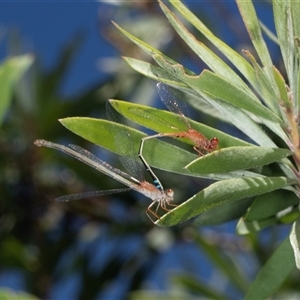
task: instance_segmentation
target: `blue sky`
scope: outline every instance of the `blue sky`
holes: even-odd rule
[[[76,33],[83,32],[86,37],[75,58],[74,63],[68,75],[64,88],[64,92],[70,93],[87,86],[100,79],[103,75],[97,67],[97,61],[100,57],[104,57],[117,54],[116,50],[99,34],[99,14],[103,15],[103,9],[109,9],[108,5],[92,2],[13,2],[0,2],[0,56],[1,60],[8,54],[7,31],[14,29],[19,31],[22,38],[23,45],[26,52],[34,52],[41,58],[45,68],[51,67],[56,61],[63,46],[74,37]]]
[[[25,51],[35,53],[42,59],[45,69],[53,66],[63,46],[74,37],[76,33],[82,32],[87,36],[78,52],[64,86],[63,92],[68,94],[73,93],[97,81],[105,76],[97,66],[98,59],[111,56],[120,55],[117,50],[104,39],[100,33],[100,21],[109,24],[112,19],[119,21],[116,13],[118,10],[116,6],[94,1],[22,1],[18,2],[14,1],[8,2],[0,2],[0,58],[3,59],[7,54],[7,34],[8,30],[17,29],[20,33]],[[211,24],[220,29],[219,33],[224,37],[225,36],[227,42],[233,46],[237,43],[238,36],[232,35],[232,27],[236,22],[240,22],[240,17],[236,15],[237,11],[237,7],[235,1],[217,2],[213,6],[211,2],[201,1],[197,2],[191,1],[186,1],[189,7],[201,9],[201,13],[211,21],[217,20]],[[263,15],[265,24],[270,25],[270,6],[265,3],[255,3],[260,9],[259,16]],[[221,16],[226,13],[227,17],[222,20]],[[224,21],[221,25],[219,21]]]

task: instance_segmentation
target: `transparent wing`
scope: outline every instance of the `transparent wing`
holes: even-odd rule
[[[121,128],[112,126],[111,131],[112,137],[114,138],[116,147],[118,148],[119,158],[120,161],[126,170],[133,176],[140,181],[144,181],[143,166],[141,162],[138,157],[138,153],[135,152],[134,144],[129,131],[126,128],[126,119],[116,111],[114,109],[107,101],[106,108],[107,118],[112,121],[125,126]]]
[[[171,91],[170,87],[169,87],[161,82],[156,85],[157,89],[159,95],[161,100],[168,109],[172,112],[179,115],[184,123],[189,128],[191,127],[187,119],[188,114],[186,106],[184,102],[183,101],[179,101],[175,95],[176,91]]]
[[[118,193],[126,192],[131,190],[131,188],[121,188],[123,189],[118,189],[104,190],[94,191],[79,193],[67,195],[62,196],[55,199],[55,201],[60,202],[67,202],[74,201],[78,200],[91,198],[98,197],[105,195],[115,194]]]

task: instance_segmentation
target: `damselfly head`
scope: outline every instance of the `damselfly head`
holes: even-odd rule
[[[210,149],[213,150],[217,148],[219,142],[217,138],[215,137],[211,139],[210,142]]]
[[[169,189],[165,190],[165,192],[166,196],[170,198],[171,200],[169,201],[173,201],[174,193],[172,189]]]

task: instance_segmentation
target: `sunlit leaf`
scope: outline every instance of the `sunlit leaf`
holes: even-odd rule
[[[175,15],[160,1],[160,6],[168,18],[171,24],[182,38],[186,44],[190,46],[193,50],[207,65],[211,70],[225,78],[229,79],[231,82],[248,93],[252,94],[252,92],[247,86],[243,80],[226,64],[222,61],[220,57],[215,54],[210,48],[206,46],[202,43],[197,40],[183,25]],[[236,53],[231,52],[231,55],[240,56]],[[211,39],[213,35],[209,35]],[[174,5],[175,7],[175,2],[172,2]],[[245,65],[248,63],[244,61]],[[224,43],[221,44],[224,46]],[[188,14],[189,16],[192,14]],[[190,20],[189,18],[186,20]]]
[[[240,108],[248,111],[258,116],[271,121],[281,123],[281,120],[267,108],[260,104],[258,99],[240,89],[235,85],[216,74],[215,74],[208,70],[204,70],[199,76],[192,76],[185,73],[183,67],[178,64],[172,65],[161,56],[156,55],[154,58],[163,68],[168,70],[172,74],[195,90],[217,98],[223,101],[227,102]]]
[[[141,138],[147,135],[139,131],[128,127],[124,127],[124,125],[105,120],[79,117],[69,118],[61,119],[60,122],[67,128],[76,134],[86,139],[87,140],[115,153],[120,154],[120,149],[116,146],[115,137],[111,134],[119,128],[121,130],[125,130],[129,133],[133,143],[134,149],[131,150],[138,155]],[[170,164],[168,164],[169,153],[172,152],[177,162],[172,164],[173,168],[176,168],[179,173],[189,173],[183,169],[184,163],[196,157],[196,155],[188,152],[173,145],[160,141],[152,141],[156,146],[150,150],[152,159],[158,161],[158,165],[163,171],[166,165],[168,170],[170,168]],[[147,151],[146,149],[145,154],[146,156]]]
[[[213,184],[198,193],[171,211],[166,214],[156,222],[157,225],[162,226],[172,226],[190,219],[217,206],[227,203],[273,191],[289,185],[293,182],[284,177],[266,177],[264,178],[261,177],[257,178],[237,178],[220,181]]]
[[[272,63],[268,49],[262,35],[261,28],[252,1],[247,1],[237,0],[238,7],[239,9],[245,25],[246,26],[252,42],[255,48],[264,67],[267,67],[269,71],[271,71]],[[272,82],[274,80],[272,73],[268,72],[269,78]]]
[[[0,288],[0,299],[3,300],[11,300],[9,299],[18,300],[39,300],[39,298],[31,294],[25,292],[19,291],[13,291],[12,289],[6,288]]]
[[[33,57],[30,55],[17,56],[19,57],[8,58],[0,67],[0,88],[1,92],[0,101],[0,123],[2,123],[3,119],[11,100],[14,87],[16,83],[33,62]]]
[[[297,80],[294,73],[294,66],[295,68],[294,59],[294,53],[296,53],[296,48],[297,46],[294,41],[295,33],[293,29],[292,10],[292,2],[298,2],[296,1],[273,1],[274,21],[279,42],[280,48],[284,63],[291,89],[295,91],[295,80]]]
[[[187,126],[184,120],[179,115],[169,112],[165,110],[160,110],[150,107],[129,102],[120,101],[116,100],[111,100],[110,102],[115,109],[121,114],[127,118],[145,127],[153,130],[160,133],[174,133],[187,130]],[[207,126],[203,124],[199,123],[187,118],[192,128],[197,130],[205,136],[210,139],[214,137],[218,138],[220,147],[227,147],[235,145],[242,146],[251,145],[241,140],[236,138],[235,138],[216,129]],[[187,139],[184,139],[185,142],[190,143],[192,142]]]
[[[283,158],[292,155],[290,151],[286,149],[271,148],[251,146],[247,146],[243,147],[231,147],[218,150],[204,156],[198,158],[185,167],[190,170],[201,174],[212,173],[223,173],[232,171],[237,170],[255,168],[260,166],[267,165],[273,162],[279,161]]]
[[[192,13],[192,11],[187,8],[181,1],[175,0],[170,0],[170,2],[185,18],[189,22],[195,26],[211,43],[215,45],[217,49],[227,57],[243,75],[248,80],[255,86],[255,74],[253,69],[247,60],[230,47],[223,41],[215,36],[210,29],[206,27],[200,19]]]

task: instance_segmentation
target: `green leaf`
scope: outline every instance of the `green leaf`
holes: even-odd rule
[[[300,219],[300,212],[298,208],[295,208],[290,211],[286,211],[284,215],[282,215],[278,216],[278,221],[282,224],[289,224],[295,222],[299,217]]]
[[[199,76],[192,76],[185,74],[182,66],[178,64],[172,65],[167,62],[160,56],[156,55],[154,58],[159,65],[195,90],[200,91],[210,96],[221,100],[229,103],[235,106],[250,112],[254,114],[258,117],[261,117],[268,120],[281,123],[280,119],[268,109],[261,104],[258,99],[240,89],[235,85],[216,74],[215,74],[208,70],[204,70]]]
[[[246,126],[243,119],[236,119],[236,115],[240,115],[239,110],[243,109],[249,112],[251,116],[258,117],[268,127],[285,141],[286,140],[286,136],[280,125],[282,122],[279,117],[267,108],[258,102],[258,99],[254,100],[251,96],[238,89],[229,82],[207,70],[205,70],[198,76],[187,75],[180,64],[171,64],[162,57],[157,55],[153,56],[153,57],[160,66],[174,75],[180,80],[188,85],[202,97],[208,101],[216,108],[219,106],[219,110],[223,110],[228,115],[228,119],[251,138],[261,146],[276,146],[264,132],[252,123],[251,128],[255,129],[255,133]],[[229,112],[235,108],[233,107],[239,108],[236,114],[230,114]]]
[[[224,204],[215,207],[198,215],[193,222],[195,225],[199,226],[216,225],[224,223],[241,217],[246,211],[249,207],[253,200],[252,198],[247,198],[240,201],[228,202]]]
[[[289,191],[283,190],[278,190],[273,192],[258,196],[254,201],[250,207],[245,217],[245,219],[250,221],[261,220],[271,217],[291,206],[295,205],[299,203],[299,198],[293,193]]]
[[[181,116],[170,112],[165,110],[160,110],[150,107],[129,102],[122,101],[118,100],[110,100],[111,105],[121,114],[125,117],[145,127],[153,130],[160,133],[174,133],[183,131],[187,130],[187,126],[185,122]],[[198,131],[202,134],[209,139],[217,137],[219,141],[219,148],[234,146],[246,146],[250,144],[215,129],[194,121],[190,119],[186,118],[192,128]],[[185,139],[181,139],[187,143],[192,144],[191,140]]]
[[[144,51],[150,55],[154,55],[157,54],[162,56],[168,61],[174,63],[176,63],[177,62],[165,55],[161,52],[143,41],[134,36],[119,26],[119,25],[112,21],[113,25],[123,34],[134,43],[138,46]],[[184,70],[189,74],[195,74],[187,69]]]
[[[189,45],[194,52],[205,62],[210,69],[224,78],[231,81],[232,83],[240,88],[249,94],[251,94],[255,97],[253,93],[241,78],[226,64],[214,53],[206,46],[202,43],[195,39],[195,37],[189,32],[172,12],[160,1],[160,6],[170,22],[170,23],[178,33],[184,41],[185,43]],[[236,56],[241,56],[236,53],[233,54]],[[212,34],[208,36],[212,39]],[[188,17],[187,20],[191,20]],[[233,55],[232,51],[230,55]],[[224,43],[221,44],[224,45]]]
[[[123,58],[128,64],[131,68],[140,73],[143,75],[155,80],[163,82],[170,85],[178,87],[179,86],[183,87],[187,87],[187,85],[183,83],[174,76],[165,70],[160,67],[155,66],[147,62],[142,61],[137,59],[127,57],[123,57]]]
[[[246,300],[261,299],[267,299],[278,290],[283,283],[289,275],[295,268],[295,263],[292,248],[288,236],[274,252],[267,262],[260,271],[252,284],[249,289],[244,299]]]
[[[200,95],[195,91],[188,87],[188,85],[184,83],[174,76],[165,70],[160,67],[155,66],[150,64],[150,63],[127,57],[123,57],[129,65],[132,68],[138,72],[150,78],[167,84],[185,93],[189,94],[193,96],[193,98],[187,98],[184,100],[197,110],[211,116],[224,122],[228,122],[232,121],[231,114],[237,115],[238,114],[242,114],[241,118],[243,121],[238,128],[247,134],[247,130],[255,136],[257,136],[257,132],[259,129],[261,133],[263,133],[261,129],[242,111],[236,112],[238,113],[232,111],[237,109],[232,106],[227,114],[231,116],[227,118],[223,111],[219,111],[213,106],[216,105],[219,110],[223,108],[229,106],[222,103],[220,103],[222,107],[221,108],[215,103],[219,101],[214,100],[214,102],[207,100],[208,96]],[[264,136],[263,140],[265,140],[265,133]]]
[[[300,96],[299,98],[300,92],[300,67],[298,70],[297,76],[296,74],[297,82],[295,83],[297,88],[297,93],[298,97],[295,100],[297,101],[294,101],[294,114],[297,114],[298,109],[300,106]]]
[[[277,37],[275,33],[270,29],[260,20],[259,19],[259,23],[262,31],[269,40],[278,45],[279,45],[279,42]]]
[[[294,37],[296,36],[294,30],[293,26],[292,13],[293,5],[296,12],[299,11],[299,5],[292,3],[298,1],[273,1],[273,5],[274,19],[276,30],[279,42],[280,48],[284,63],[287,74],[289,84],[292,91],[296,91],[297,74],[295,74],[295,54],[297,51],[297,45],[295,45]],[[297,16],[295,20],[299,18]]]
[[[211,43],[215,45],[218,50],[225,55],[228,59],[243,75],[248,81],[255,85],[255,74],[253,69],[249,63],[239,54],[220,39],[215,36],[187,7],[183,5],[181,1],[177,0],[170,0],[170,3],[186,18],[184,19],[188,21],[196,27]],[[227,78],[223,73],[222,75]],[[220,70],[218,67],[218,73]]]
[[[223,173],[232,171],[237,170],[255,168],[261,166],[267,165],[273,162],[279,161],[283,158],[288,156],[292,154],[290,150],[284,149],[262,147],[250,146],[243,147],[231,147],[218,150],[204,156],[200,157],[186,166],[187,169],[200,174],[217,173]]]
[[[105,120],[99,119],[80,117],[73,117],[71,118],[60,119],[60,122],[71,131],[89,141],[117,154],[121,154],[120,150],[116,144],[112,133],[119,129],[122,130],[126,129],[132,139],[134,147],[133,151],[138,155],[139,148],[142,137],[146,136],[144,133],[126,126]],[[160,169],[165,170],[166,165],[169,171],[170,164],[164,164],[169,161],[169,153],[172,152],[176,158],[176,164],[171,164],[171,168],[177,169],[178,172],[184,174],[189,173],[183,169],[184,163],[196,157],[195,155],[172,145],[161,141],[152,141],[155,142],[155,148],[151,149],[151,153],[152,159],[157,161]]]
[[[137,71],[156,80],[166,83],[182,91],[190,94],[196,97],[196,99],[186,99],[188,103],[196,109],[201,111],[203,106],[203,100],[199,100],[202,99],[206,100],[205,104],[213,106],[218,113],[213,116],[216,117],[221,114],[223,119],[230,122],[247,135],[258,144],[263,146],[272,147],[276,146],[270,138],[266,134],[246,113],[235,106],[221,100],[211,98],[200,91],[192,90],[184,83],[170,73],[161,68],[158,68],[147,63],[137,60],[129,58],[125,58],[131,67]],[[284,139],[285,136],[280,127],[277,123],[269,122],[268,124],[267,120],[264,120],[273,131]]]
[[[292,19],[293,23],[293,27],[294,37],[300,37],[300,22],[299,18],[300,10],[300,5],[299,1],[295,1],[289,0],[289,4],[291,7]]]
[[[254,233],[263,229],[269,226],[279,223],[290,223],[294,221],[296,215],[293,210],[293,207],[299,203],[299,198],[293,193],[289,191],[285,190],[276,190],[276,191],[257,196],[247,211],[246,215],[240,219],[237,225],[237,233],[241,235],[245,234]]]
[[[237,0],[239,10],[249,34],[252,42],[254,46],[263,65],[263,66],[267,67],[271,70],[273,64],[268,51],[267,47],[263,38],[259,22],[252,1]],[[268,73],[271,82],[273,78],[271,73]]]
[[[293,249],[295,260],[296,265],[299,270],[300,268],[300,219],[297,219],[294,223],[289,237],[290,241],[291,244]]]
[[[5,114],[9,106],[14,88],[15,85],[20,78],[33,62],[33,57],[30,55],[22,55],[24,56],[19,56],[7,59],[0,67],[0,88],[1,92],[0,101],[0,125],[2,122]]]
[[[156,224],[160,226],[172,226],[188,220],[196,216],[217,206],[230,202],[270,192],[284,187],[294,183],[290,180],[284,177],[259,177],[255,178],[237,178],[220,181],[213,184],[198,193],[156,221]]]
[[[229,122],[227,118],[223,114],[218,112],[212,105],[203,99],[199,98],[199,94],[197,94],[194,90],[190,89],[187,85],[165,70],[160,67],[155,66],[149,63],[140,60],[127,57],[122,57],[128,64],[131,68],[145,76],[150,78],[167,84],[183,92],[192,96],[193,97],[184,100],[197,110],[216,119],[220,120],[223,122]]]
[[[244,50],[244,54],[248,56],[255,70],[258,89],[258,91],[265,104],[270,108],[279,116],[280,112],[278,104],[280,97],[277,84],[274,85],[274,82],[269,80],[268,75],[265,71],[267,67],[266,66],[263,70],[256,61],[253,55],[248,51]],[[271,69],[274,70],[274,68]]]
[[[282,75],[275,66],[274,68],[273,66],[273,71],[276,82],[277,85],[279,90],[280,96],[280,100],[282,100],[288,108],[291,104],[291,103],[288,95],[286,83]]]
[[[31,294],[24,292],[18,291],[14,291],[11,289],[2,287],[1,289],[0,287],[0,299],[3,300],[12,300],[10,299],[17,300],[38,300],[40,299]]]
[[[300,5],[299,1],[289,1],[291,7],[290,10],[292,15],[292,19],[293,27],[288,29],[293,35],[292,37],[294,43],[288,44],[290,49],[286,50],[292,52],[293,57],[299,57],[299,53],[300,41],[299,43],[300,35],[300,22],[299,18],[300,10]],[[299,110],[300,92],[300,69],[299,64],[295,63],[295,61],[292,61],[291,69],[287,72],[290,91],[296,91],[299,93],[293,95],[292,99],[294,100],[294,115],[297,115]],[[291,75],[292,77],[288,76]]]
[[[240,219],[237,225],[236,232],[240,235],[246,235],[251,233],[255,233],[262,230],[263,229],[272,225],[276,224],[277,220],[276,216],[271,218],[269,218],[262,220],[250,221],[243,218]]]
[[[15,237],[10,235],[1,239],[1,244],[0,260],[2,263],[3,268],[16,268],[22,269],[28,271],[32,270],[32,268],[37,266],[37,261],[35,256],[26,254],[26,246],[19,240]]]
[[[197,157],[196,155],[170,144],[157,139],[149,140],[144,150],[143,154],[149,164],[155,168],[179,174],[183,174],[189,176],[214,179],[215,180],[221,180],[236,177],[256,177],[260,175],[251,172],[243,171],[234,172],[226,174],[211,174],[203,176],[185,169],[184,166]],[[116,145],[112,133],[119,128],[124,131],[124,125],[114,123],[106,120],[81,117],[73,117],[71,118],[60,119],[60,121],[66,128],[89,141],[117,154],[121,154],[119,149]],[[145,134],[129,127],[126,127],[127,132],[129,133],[132,139],[134,147],[133,151],[138,154],[140,144],[142,137],[146,136]],[[172,159],[170,159],[170,153],[172,153]]]

